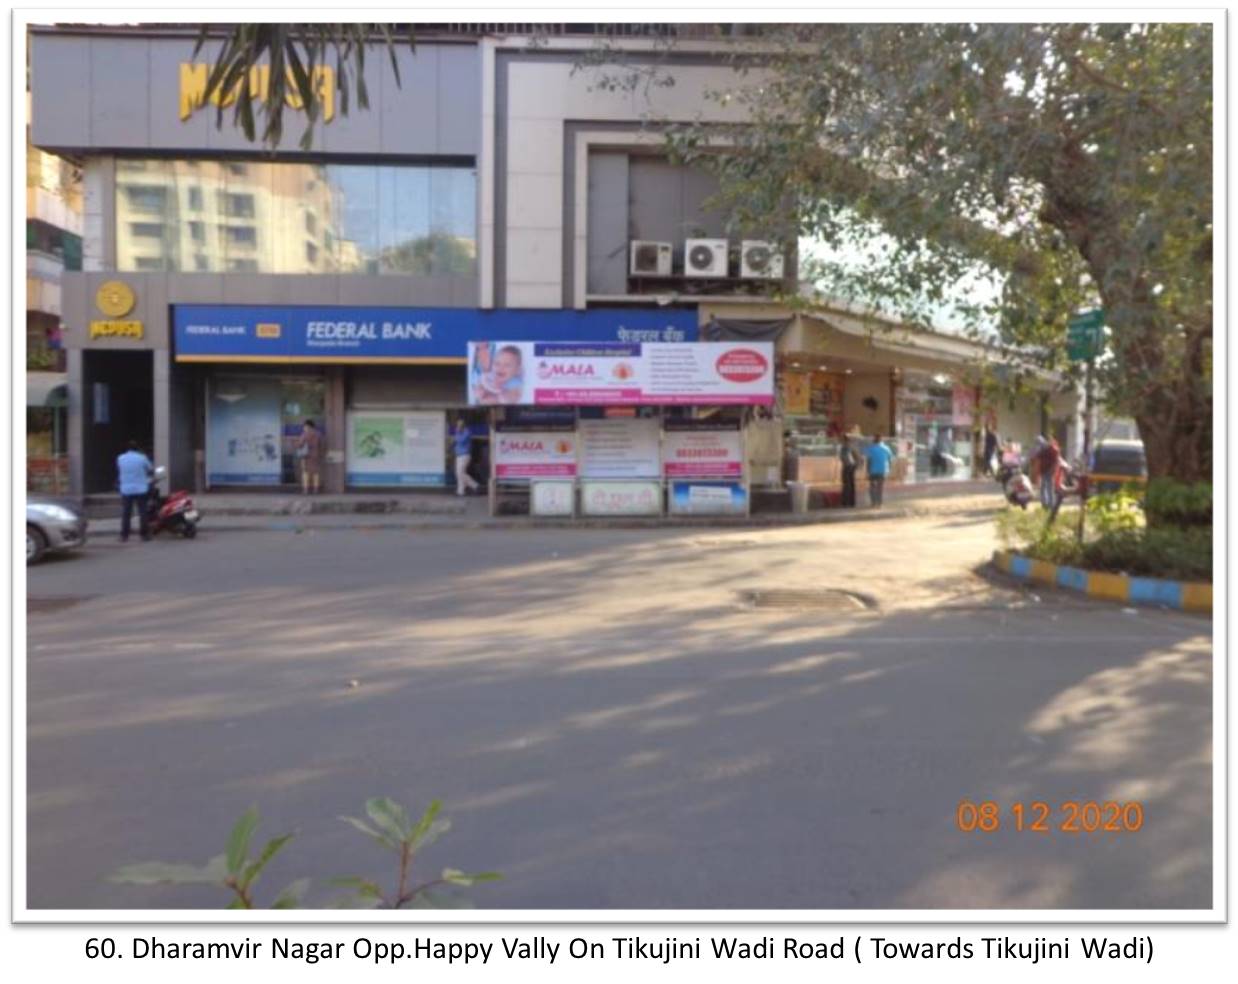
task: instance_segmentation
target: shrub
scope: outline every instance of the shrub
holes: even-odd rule
[[[1149,524],[1156,526],[1199,527],[1212,525],[1213,486],[1207,482],[1187,483],[1164,477],[1151,480],[1147,488],[1145,503]]]

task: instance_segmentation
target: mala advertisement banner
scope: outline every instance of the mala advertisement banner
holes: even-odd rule
[[[577,474],[576,451],[576,434],[569,432],[498,432],[495,436],[494,459],[496,477],[500,479],[544,478],[548,477],[571,478]]]
[[[774,343],[598,343],[512,342],[471,342],[469,346],[468,383],[470,405],[772,405],[774,401]]]
[[[743,473],[742,435],[737,429],[719,430],[695,430],[668,430],[664,438],[663,467],[666,478],[725,477],[741,477]]]
[[[446,457],[446,417],[443,411],[406,412],[392,411],[349,412],[347,434],[346,481],[351,486],[439,486],[447,484]]]

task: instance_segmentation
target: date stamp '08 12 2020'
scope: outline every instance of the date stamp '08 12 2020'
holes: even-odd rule
[[[995,801],[974,802],[963,798],[956,808],[955,821],[959,830],[966,833],[978,832],[992,833],[1005,828],[1021,832],[1049,833],[1056,832],[1076,834],[1089,833],[1132,833],[1141,829],[1144,822],[1144,808],[1140,802],[1125,802],[1065,801],[1055,811],[1048,803],[1041,801],[1015,802],[1005,810]]]

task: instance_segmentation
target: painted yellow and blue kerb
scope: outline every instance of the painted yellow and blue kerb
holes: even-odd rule
[[[999,551],[994,554],[994,564],[1001,570],[1017,578],[1076,591],[1092,597],[1134,604],[1147,604],[1212,614],[1212,585],[1208,583],[1184,582],[1097,572],[1056,565],[1026,557],[1009,551]]]

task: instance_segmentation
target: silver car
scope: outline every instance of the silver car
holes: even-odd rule
[[[47,552],[67,550],[83,546],[87,539],[88,520],[76,506],[53,499],[28,496],[26,510],[26,548],[28,565],[40,562]]]

